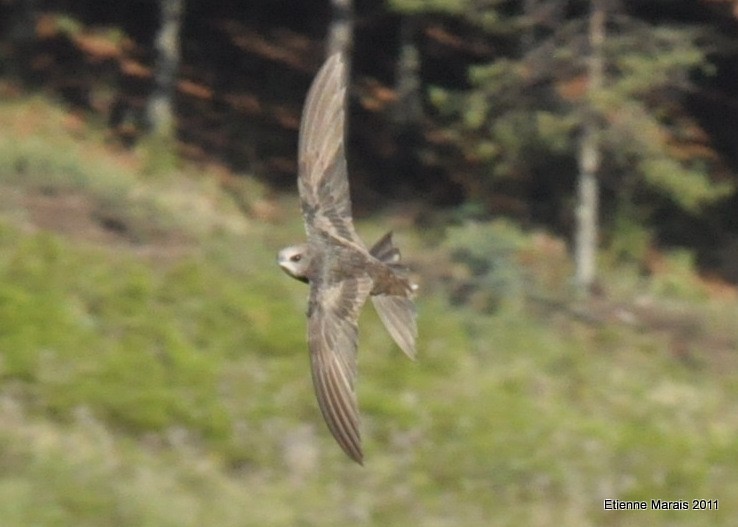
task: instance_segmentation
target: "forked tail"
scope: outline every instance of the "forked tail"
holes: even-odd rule
[[[410,359],[414,360],[416,355],[415,344],[417,336],[416,309],[413,302],[409,296],[389,295],[373,295],[371,298],[377,312],[385,327],[397,344]],[[370,250],[370,254],[393,269],[397,273],[403,274],[407,271],[400,263],[401,258],[400,251],[394,245],[392,241],[392,232],[390,231],[381,238]],[[411,292],[415,290],[417,286],[411,285]]]

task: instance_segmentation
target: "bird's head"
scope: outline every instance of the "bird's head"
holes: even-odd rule
[[[277,260],[278,264],[283,271],[294,278],[307,283],[308,281],[307,275],[310,261],[307,244],[301,244],[287,247],[279,251]]]

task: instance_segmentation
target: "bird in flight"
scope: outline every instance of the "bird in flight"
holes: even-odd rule
[[[393,244],[391,232],[382,237],[371,249],[367,249],[353,226],[345,152],[345,108],[347,87],[346,64],[339,52],[327,59],[311,85],[303,110],[299,134],[298,161],[298,186],[308,243],[283,248],[278,255],[278,263],[285,273],[310,285],[307,315],[308,342],[314,388],[321,411],[331,433],[348,456],[361,465],[363,460],[355,384],[357,373],[358,316],[363,305],[370,296],[383,325],[408,358],[414,359],[417,331],[415,307],[412,300],[417,286],[409,280],[406,269],[400,264],[400,252]]]

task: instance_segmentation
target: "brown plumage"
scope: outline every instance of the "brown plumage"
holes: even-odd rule
[[[308,338],[314,387],[321,411],[332,434],[346,453],[360,464],[363,459],[359,426],[359,414],[355,388],[357,365],[358,317],[363,304],[370,295],[385,327],[401,349],[411,358],[415,358],[416,320],[412,297],[416,287],[409,280],[400,263],[400,254],[388,233],[368,251],[353,227],[345,153],[345,104],[347,84],[345,63],[339,53],[329,58],[319,71],[308,93],[301,121],[298,152],[299,168],[298,184],[308,243],[286,248],[279,252],[278,263],[293,278],[310,283],[308,307]]]

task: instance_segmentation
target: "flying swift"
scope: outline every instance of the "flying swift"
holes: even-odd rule
[[[314,388],[322,414],[333,436],[348,456],[362,465],[363,457],[359,425],[359,414],[355,385],[357,374],[358,317],[363,304],[370,297],[386,329],[403,352],[411,359],[415,359],[417,330],[415,306],[412,299],[417,288],[410,280],[389,232],[368,250],[353,226],[345,150],[345,110],[347,90],[346,65],[339,52],[329,57],[319,71],[310,88],[304,105],[299,133],[298,160],[298,186],[308,243],[288,247],[278,252],[278,264],[288,275],[309,284],[307,332]]]

